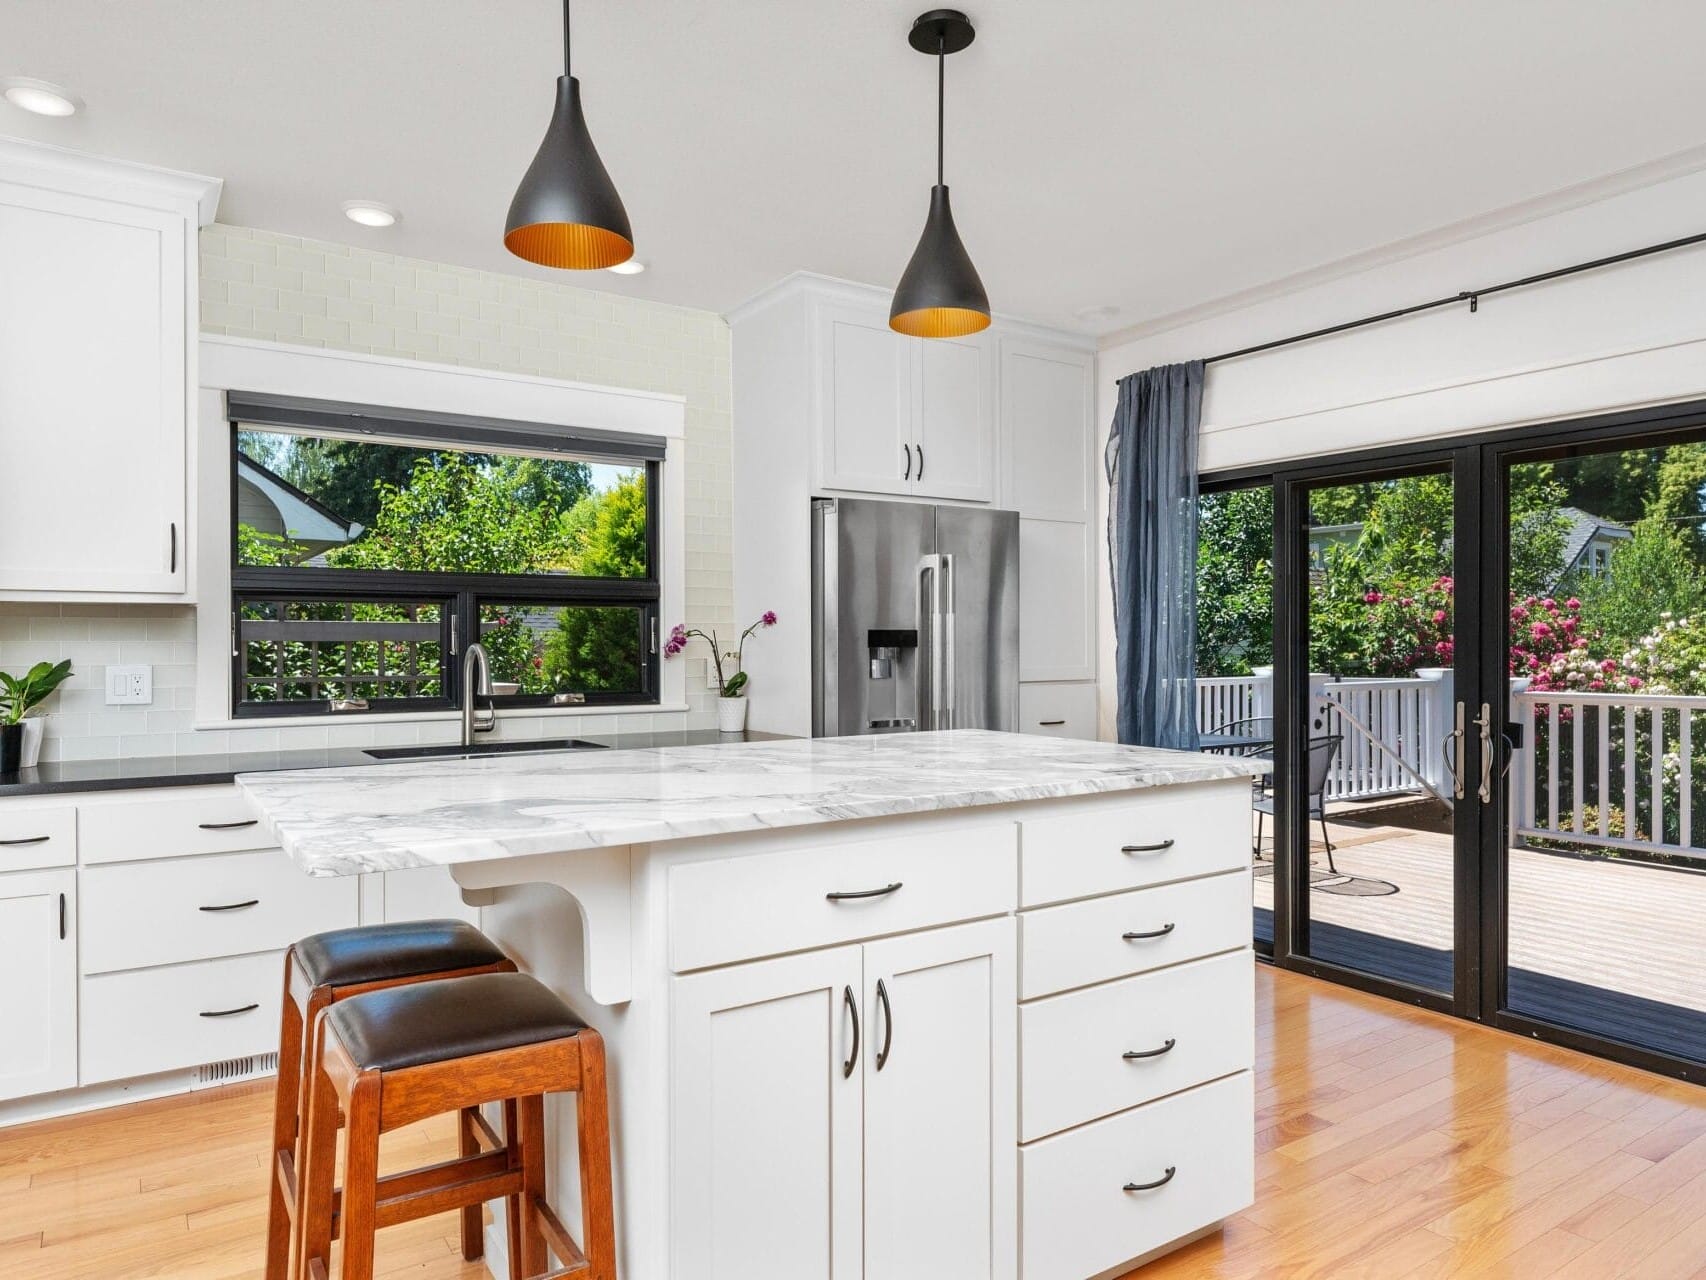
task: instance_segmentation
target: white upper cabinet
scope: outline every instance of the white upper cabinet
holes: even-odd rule
[[[0,141],[0,475],[6,476],[8,497],[0,506],[0,597],[25,599],[182,596],[188,591],[187,434],[195,329],[196,236],[203,211],[211,217],[213,187],[201,180]]]
[[[898,334],[888,327],[886,308],[874,302],[820,302],[816,324],[819,395],[818,469],[821,489],[985,502],[994,499],[996,452],[991,345],[986,333],[961,339],[922,340]]]
[[[1092,514],[1095,465],[1092,425],[1094,356],[1090,352],[1008,337],[1001,340],[1001,405],[1002,435],[1006,445],[1005,503],[1029,517],[1088,520]]]
[[[821,400],[820,460],[824,487],[903,495],[912,491],[913,393],[909,342],[914,341],[888,329],[885,317],[861,308],[825,307],[819,321]]]
[[[912,348],[914,363],[914,469],[912,493],[939,498],[989,502],[995,497],[995,436],[992,407],[991,346],[985,333],[965,338],[926,340],[903,338]]]

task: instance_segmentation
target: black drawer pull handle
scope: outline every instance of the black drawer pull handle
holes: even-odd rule
[[[1056,719],[1040,720],[1038,723],[1040,727],[1051,727],[1064,725],[1067,722],[1063,719]]]
[[[1121,846],[1121,852],[1128,854],[1164,851],[1173,847],[1175,842],[1173,839],[1169,838],[1155,843],[1127,845]]]
[[[853,1034],[852,1043],[849,1055],[843,1066],[843,1078],[850,1078],[858,1061],[861,1037],[859,1012],[851,986],[844,986],[844,1006],[850,1016]]]
[[[1177,1041],[1173,1038],[1169,1038],[1159,1047],[1151,1050],[1141,1051],[1127,1051],[1121,1056],[1128,1061],[1156,1058],[1165,1055],[1175,1047]]]
[[[1126,1192],[1140,1192],[1156,1189],[1164,1186],[1173,1179],[1176,1173],[1176,1167],[1170,1165],[1165,1171],[1163,1176],[1157,1180],[1146,1183],[1126,1183],[1122,1189]]]
[[[198,911],[210,913],[228,912],[242,910],[258,905],[260,899],[252,899],[246,901],[227,904],[199,907]]]
[[[255,826],[259,821],[258,817],[249,819],[215,823],[205,822],[198,824],[201,830],[216,831],[239,829]]]
[[[53,837],[46,835],[0,840],[0,846],[10,847],[29,846],[48,842]]]
[[[258,1003],[251,1003],[244,1006],[225,1010],[200,1012],[199,1016],[205,1018],[219,1018],[237,1015],[253,1011],[259,1008]]]
[[[1153,939],[1167,936],[1175,930],[1175,923],[1170,922],[1165,924],[1159,930],[1127,932],[1121,935],[1124,941],[1131,941]]]
[[[874,1061],[875,1069],[880,1072],[887,1063],[892,1045],[893,1016],[885,981],[879,978],[876,987],[876,994],[884,1016],[884,1032],[883,1043]]]
[[[866,899],[886,896],[895,892],[903,887],[902,882],[894,882],[879,888],[855,891],[834,891],[826,894],[826,900],[835,901]]]

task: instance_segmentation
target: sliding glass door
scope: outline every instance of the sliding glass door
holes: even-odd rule
[[[1497,842],[1504,904],[1502,1009],[1509,1016],[1675,1058],[1706,1062],[1706,504],[1706,434],[1571,442],[1533,450],[1500,451],[1495,468],[1504,502],[1501,566],[1510,601],[1500,768],[1505,774]]]
[[[1302,635],[1291,651],[1302,659],[1303,700],[1290,726],[1295,766],[1293,871],[1299,953],[1336,967],[1448,998],[1453,993],[1457,855],[1455,782],[1458,710],[1454,479],[1449,464],[1401,474],[1375,474],[1300,485],[1297,509],[1303,520]]]
[[[1706,1075],[1706,503],[1706,403],[1217,478],[1205,500],[1198,727],[1220,748],[1265,757],[1252,805],[1253,922],[1258,945],[1284,966],[1689,1079]],[[1238,615],[1239,585],[1272,593],[1271,631]],[[1272,510],[1271,538],[1248,531]]]

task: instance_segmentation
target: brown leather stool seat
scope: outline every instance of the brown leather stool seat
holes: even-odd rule
[[[462,920],[444,919],[356,927],[315,934],[297,943],[293,951],[296,966],[310,987],[347,987],[393,981],[422,974],[479,968],[505,962],[507,955],[474,926]]]
[[[452,978],[372,991],[336,1003],[325,1015],[355,1066],[366,1071],[391,1071],[504,1050],[575,1035],[586,1028],[562,1000],[530,975],[512,972]]]

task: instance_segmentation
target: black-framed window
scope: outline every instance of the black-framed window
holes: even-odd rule
[[[461,706],[460,658],[471,636],[489,652],[494,702],[501,707],[658,702],[658,489],[664,446],[661,439],[530,424],[233,395],[227,404],[231,424],[232,704],[236,716],[274,716],[356,711],[442,710]]]

